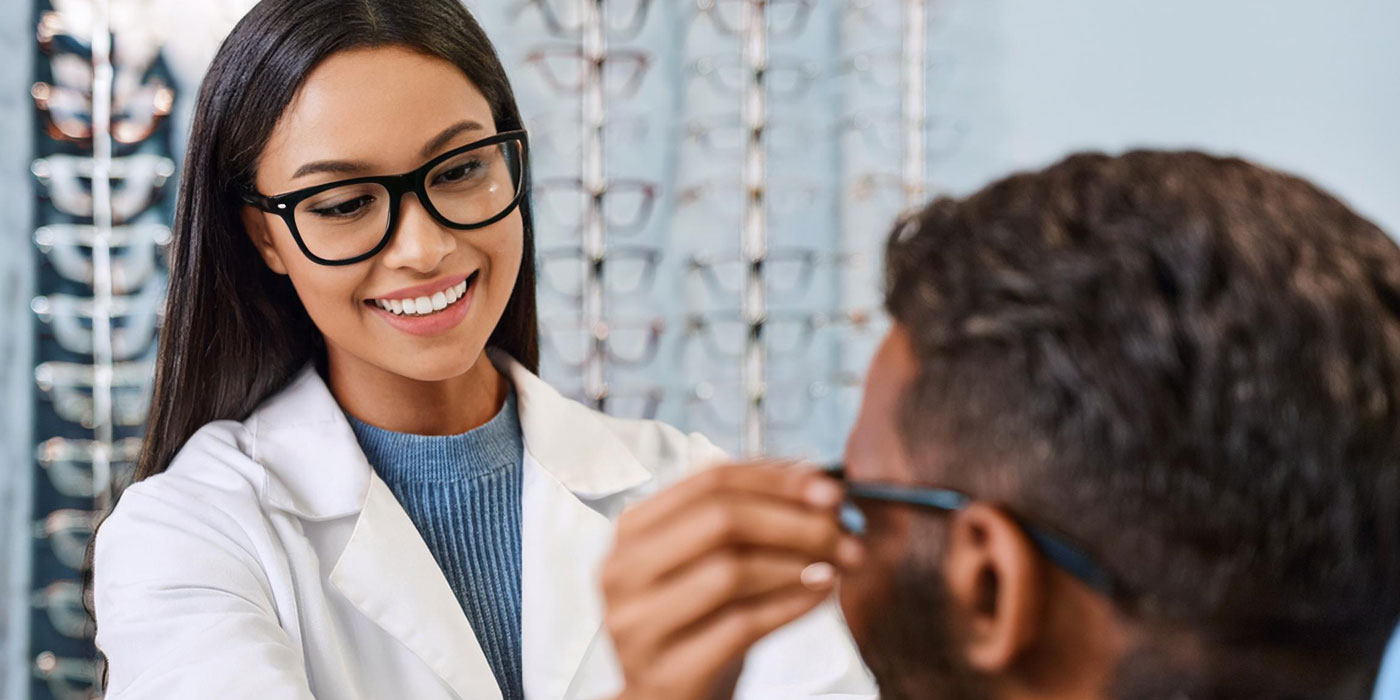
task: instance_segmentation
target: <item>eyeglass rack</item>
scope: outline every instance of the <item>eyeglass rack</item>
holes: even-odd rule
[[[93,80],[92,92],[93,202],[94,233],[92,249],[93,261],[93,383],[94,437],[98,446],[93,458],[93,475],[95,486],[94,509],[105,510],[112,504],[111,454],[115,436],[113,414],[113,348],[112,307],[114,291],[112,269],[112,228],[113,224],[111,171],[112,165],[112,116],[114,72],[111,57],[112,41],[110,15],[111,0],[96,0],[92,5],[92,40]]]
[[[745,4],[741,32],[743,47],[743,103],[741,113],[746,132],[743,167],[743,178],[746,200],[744,204],[740,245],[741,255],[748,261],[740,311],[748,327],[741,376],[744,401],[743,431],[740,446],[747,457],[761,455],[766,445],[764,408],[767,372],[767,359],[763,336],[767,310],[764,268],[767,251],[767,226],[765,201],[767,168],[764,140],[767,123],[767,106],[764,81],[768,62],[766,0],[751,0]]]
[[[34,242],[51,265],[38,268],[38,293],[29,307],[54,333],[40,338],[32,369],[35,386],[46,395],[53,411],[36,413],[34,468],[35,482],[53,487],[35,490],[33,517],[50,524],[55,513],[71,513],[93,522],[112,507],[127,473],[117,467],[133,462],[132,432],[143,421],[149,384],[149,366],[132,357],[143,353],[155,336],[155,324],[132,321],[156,318],[164,291],[156,274],[157,249],[168,242],[168,226],[130,221],[160,201],[159,193],[168,172],[154,180],[155,193],[132,211],[123,211],[119,180],[127,186],[132,163],[169,162],[168,142],[156,138],[160,118],[138,139],[122,136],[130,118],[114,109],[131,77],[141,87],[161,83],[155,47],[142,66],[119,68],[112,51],[128,29],[113,12],[118,0],[92,0],[78,16],[61,4],[37,0],[40,80],[46,53],[55,61],[66,48],[48,40],[56,33],[73,33],[83,47],[80,57],[91,64],[91,79],[67,86],[92,100],[80,136],[72,131],[52,130],[36,144],[40,162],[81,162],[82,173],[33,170],[50,194],[52,208],[42,203]],[[83,614],[48,608],[51,597],[34,595],[22,644],[26,644],[22,677],[30,679],[35,698],[72,692],[56,669],[101,667]],[[61,547],[48,528],[36,528],[28,586],[34,590],[81,591],[82,550]],[[59,187],[81,192],[80,205],[61,203]],[[83,676],[94,698],[100,696],[100,678]],[[162,87],[169,101],[175,90]],[[74,534],[89,537],[82,525]],[[34,94],[36,107],[47,108]],[[79,176],[91,184],[74,184]]]
[[[582,255],[581,316],[591,347],[583,368],[582,385],[584,394],[598,410],[605,410],[608,391],[606,369],[607,343],[605,272],[607,228],[604,209],[607,185],[603,141],[606,118],[604,71],[607,54],[607,34],[604,22],[604,0],[576,0],[582,21],[582,50],[585,60],[585,73],[581,90],[582,144],[581,179],[587,198],[582,224]]]

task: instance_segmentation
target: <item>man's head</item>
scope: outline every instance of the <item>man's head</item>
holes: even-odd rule
[[[948,514],[899,504],[865,503],[872,567],[843,583],[843,604],[864,653],[889,698],[1364,698],[1400,612],[1400,249],[1376,227],[1302,180],[1239,161],[1191,153],[1136,152],[1117,157],[1076,155],[1041,172],[1015,175],[962,200],[940,199],[896,227],[887,250],[887,305],[896,323],[871,368],[864,403],[847,451],[849,478],[958,489],[973,497],[971,506]],[[1101,593],[1052,563],[1031,532],[1055,531],[1115,577],[1119,589]]]

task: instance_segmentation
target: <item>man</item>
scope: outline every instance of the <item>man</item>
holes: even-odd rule
[[[887,250],[887,305],[896,323],[874,359],[844,467],[847,508],[835,483],[812,471],[771,464],[724,465],[678,484],[621,516],[615,550],[603,572],[608,618],[632,698],[677,700],[728,697],[748,646],[821,604],[838,581],[846,618],[885,699],[1368,700],[1388,636],[1400,617],[1400,249],[1375,227],[1308,183],[1243,162],[1192,153],[1135,152],[1119,157],[1078,155],[1038,173],[1015,175],[963,200],[940,199],[896,227]],[[840,534],[837,513],[862,539]],[[851,671],[833,662],[830,676]]]
[[[1385,645],[1400,616],[1400,250],[1382,231],[1304,181],[1237,160],[1192,153],[1135,152],[1118,157],[1078,154],[1041,172],[1011,176],[963,200],[940,199],[898,227],[887,248],[887,304],[896,324],[872,364],[860,417],[848,444],[846,474],[865,520],[866,563],[842,579],[841,599],[853,632],[885,698],[1351,699],[1369,699]],[[896,484],[903,488],[861,487],[862,482]]]

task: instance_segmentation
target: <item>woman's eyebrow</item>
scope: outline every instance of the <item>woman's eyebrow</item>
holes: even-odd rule
[[[295,171],[291,178],[293,180],[309,175],[321,173],[346,174],[351,175],[362,173],[370,169],[370,165],[361,161],[333,161],[317,161],[305,164]]]
[[[464,132],[483,130],[484,128],[480,123],[470,120],[465,120],[448,127],[427,143],[420,154],[424,159],[432,156],[455,137]]]
[[[360,161],[327,160],[308,163],[298,168],[292,176],[293,180],[309,175],[325,173],[353,175],[365,172],[373,168],[370,164]],[[480,123],[470,120],[464,120],[446,128],[425,145],[420,154],[424,158],[430,157],[457,136],[466,132],[483,130],[484,128]]]

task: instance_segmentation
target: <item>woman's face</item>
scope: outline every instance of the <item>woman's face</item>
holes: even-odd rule
[[[523,253],[523,224],[519,209],[483,229],[457,230],[438,223],[412,193],[401,199],[397,226],[387,247],[366,261],[340,266],[318,265],[302,253],[283,218],[245,206],[242,216],[248,232],[269,267],[290,279],[308,313],[324,337],[332,365],[362,364],[419,381],[438,381],[463,374],[476,363],[501,316],[517,280]],[[493,113],[484,96],[453,63],[398,47],[349,50],[329,57],[310,74],[276,126],[258,164],[255,183],[258,192],[270,196],[354,177],[397,174],[414,170],[436,156],[495,134]],[[364,203],[308,202],[320,217],[338,216]],[[461,173],[447,173],[443,182],[456,182]],[[297,214],[298,227],[307,238],[302,213]],[[424,309],[421,301],[438,302]]]

